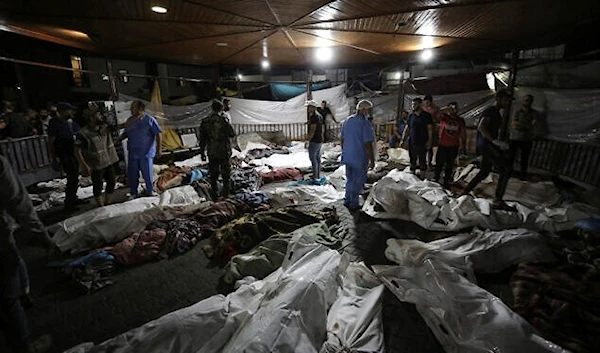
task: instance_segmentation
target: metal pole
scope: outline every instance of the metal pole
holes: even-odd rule
[[[511,95],[513,95],[516,82],[518,67],[519,49],[512,49],[511,65],[510,78],[508,89]],[[503,113],[503,118],[502,135],[500,138],[501,140],[506,141],[511,113],[512,103],[512,99],[508,107]]]
[[[110,99],[114,101],[118,100],[118,91],[116,83],[115,76],[113,70],[112,60],[107,58],[106,61],[106,65],[108,73],[108,78],[110,94]]]

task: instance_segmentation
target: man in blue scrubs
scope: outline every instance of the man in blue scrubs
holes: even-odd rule
[[[373,142],[375,138],[373,129],[368,119],[372,115],[373,105],[369,100],[363,100],[358,103],[356,108],[357,113],[347,118],[342,126],[341,133],[342,155],[342,162],[346,167],[346,189],[344,205],[352,211],[359,210],[359,196],[362,191],[367,178],[367,170],[374,167],[375,157],[373,147]]]
[[[146,195],[150,196],[154,194],[153,187],[153,157],[162,155],[162,150],[161,146],[162,140],[161,129],[155,118],[144,112],[145,107],[143,102],[137,100],[132,102],[131,107],[131,112],[132,116],[127,120],[124,134],[121,138],[128,138],[127,150],[128,148],[128,163],[127,174],[130,188],[131,198],[138,197],[139,174],[141,170],[146,186]]]

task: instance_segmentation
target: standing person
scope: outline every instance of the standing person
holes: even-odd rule
[[[114,164],[119,160],[108,125],[106,125],[104,118],[98,109],[90,109],[83,114],[88,124],[82,128],[77,135],[75,143],[76,147],[76,156],[82,168],[84,175],[91,176],[93,187],[93,194],[99,206],[104,206],[110,204],[114,190],[116,181],[116,176]],[[104,180],[106,184],[105,194],[102,193],[103,185]]]
[[[407,123],[404,130],[401,144],[405,143],[408,137],[408,147],[411,167],[411,171],[415,174],[418,164],[420,171],[420,177],[424,179],[427,168],[426,160],[427,150],[431,148],[432,137],[433,133],[433,121],[431,115],[422,109],[422,99],[417,97],[412,100],[412,108],[413,112],[409,115]]]
[[[223,101],[223,116],[226,118],[227,122],[231,124],[231,114],[230,116],[231,103],[230,99],[226,98],[224,98]]]
[[[335,118],[334,114],[328,106],[326,101],[324,99],[321,103],[321,107],[317,108],[317,112],[323,117],[323,120],[325,132],[325,136],[324,140],[325,142],[334,140],[333,139],[332,132],[329,128],[327,124],[327,117],[330,116],[334,123],[337,124],[338,122]]]
[[[321,153],[321,147],[324,140],[324,117],[317,111],[318,107],[317,101],[312,100],[305,102],[309,112],[309,129],[307,137],[308,145],[308,152],[312,167],[312,173],[311,177],[314,181],[320,179]]]
[[[475,177],[467,186],[462,195],[468,194],[483,180],[488,176],[494,165],[498,170],[500,175],[497,186],[493,206],[498,209],[507,210],[515,210],[505,204],[502,200],[508,181],[510,177],[511,167],[510,163],[505,153],[509,149],[509,145],[505,142],[498,139],[502,136],[503,118],[499,110],[508,108],[512,99],[510,94],[507,90],[501,89],[496,94],[496,100],[494,104],[483,112],[478,128],[478,138],[481,142],[482,159],[481,164],[480,171]]]
[[[430,169],[433,168],[433,147],[438,145],[438,137],[437,131],[439,131],[439,119],[438,115],[440,108],[433,102],[433,98],[430,94],[426,94],[423,100],[423,110],[431,115],[433,120],[433,129],[436,133],[433,134],[433,138],[431,142],[431,146],[427,149],[427,164]]]
[[[408,117],[408,111],[402,111],[400,116],[396,119],[393,128],[392,136],[390,138],[390,148],[397,148],[401,147],[400,143],[402,140],[402,135],[406,126]]]
[[[38,114],[35,110],[31,109],[27,109],[25,115],[25,120],[28,122],[30,135],[38,135],[42,134],[43,129],[41,120],[40,119]]]
[[[344,204],[349,210],[354,211],[359,209],[359,196],[362,191],[367,178],[367,170],[374,167],[375,159],[375,154],[373,148],[373,143],[375,139],[374,133],[371,125],[367,118],[372,115],[373,103],[367,100],[362,100],[357,104],[356,109],[357,113],[347,118],[344,122],[341,129],[342,162],[346,167],[346,183],[345,200]]]
[[[42,120],[42,134],[47,135],[48,133],[48,129],[51,119],[58,116],[58,112],[57,109],[56,104],[49,102],[48,101],[47,106],[45,113],[46,114],[41,116]]]
[[[29,232],[41,241],[43,245],[49,249],[53,248],[54,244],[43,225],[39,219],[26,189],[6,158],[0,155],[0,215],[0,327],[5,333],[6,341],[15,352],[39,353],[48,351],[52,343],[51,336],[45,335],[33,339],[29,331],[28,322],[20,298],[24,286],[27,286],[27,272],[27,268],[17,248],[13,234],[15,221],[26,231]]]
[[[11,138],[11,139],[24,137],[31,136],[33,133],[28,121],[23,115],[14,111],[14,108],[12,103],[8,101],[3,101],[1,105],[1,110],[2,114],[0,118],[0,130],[2,130],[4,134],[4,138]]]
[[[127,138],[128,159],[127,174],[130,190],[130,197],[134,198],[138,197],[139,176],[140,171],[145,182],[146,189],[144,193],[148,196],[155,195],[153,188],[153,160],[155,156],[161,157],[162,153],[162,130],[155,118],[145,112],[145,106],[143,102],[136,100],[131,103],[130,109],[132,116],[125,122],[126,128],[120,140]]]
[[[520,179],[526,179],[530,153],[532,148],[534,135],[534,128],[539,118],[539,112],[531,107],[534,99],[532,95],[528,94],[523,97],[522,106],[515,114],[512,120],[512,128],[510,132],[509,147],[510,145],[509,155],[511,166],[514,165],[517,153],[520,152]]]
[[[231,140],[235,135],[233,128],[226,118],[223,114],[223,103],[215,99],[212,103],[212,112],[210,116],[203,120],[200,127],[200,153],[203,161],[206,160],[205,149],[208,153],[209,165],[209,175],[212,191],[212,196],[215,201],[218,196],[218,183],[219,175],[221,175],[223,180],[223,191],[221,196],[226,197],[231,193],[231,183],[230,178],[231,168],[230,161],[232,148],[231,147]]]
[[[49,143],[49,151],[50,157],[55,165],[59,164],[67,177],[67,183],[65,193],[65,210],[70,212],[78,210],[76,206],[80,202],[77,198],[77,193],[79,178],[79,165],[75,156],[75,135],[79,132],[80,128],[79,124],[73,120],[76,109],[71,103],[62,102],[57,105],[58,116],[51,119],[48,127]]]
[[[439,142],[439,146],[436,154],[435,181],[438,182],[440,178],[442,170],[445,165],[444,174],[444,179],[443,186],[448,189],[452,178],[455,161],[460,149],[464,150],[466,145],[466,125],[464,119],[458,115],[458,106],[456,102],[450,102],[448,107],[441,110],[438,115],[440,119]]]

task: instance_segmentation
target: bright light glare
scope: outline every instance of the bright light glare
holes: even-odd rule
[[[329,61],[331,60],[333,56],[333,52],[331,48],[327,47],[321,47],[323,48],[318,48],[316,51],[316,58],[320,61],[324,62]]]
[[[165,7],[159,6],[152,6],[151,9],[153,12],[161,14],[167,13],[167,9]]]
[[[434,46],[434,38],[430,36],[424,36],[426,37],[422,37],[422,48],[424,49],[433,48]]]
[[[433,51],[430,49],[426,49],[422,51],[421,55],[421,59],[424,61],[428,61],[432,59],[433,57]]]
[[[238,74],[237,77],[239,80],[242,80],[243,77],[242,74]]]
[[[263,59],[261,63],[262,68],[264,69],[268,69],[270,67],[270,63],[269,62],[267,59]]]
[[[397,72],[395,73],[394,74],[394,79],[395,79],[399,80],[401,77],[401,72]]]

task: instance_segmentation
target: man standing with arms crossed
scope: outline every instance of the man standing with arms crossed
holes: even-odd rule
[[[408,147],[411,167],[411,171],[415,174],[418,164],[420,171],[420,177],[423,179],[427,170],[427,164],[426,160],[427,150],[431,148],[433,131],[433,121],[431,115],[422,109],[422,98],[414,98],[412,104],[413,111],[409,116],[403,135],[401,145],[408,139]]]
[[[359,209],[359,196],[362,191],[367,178],[368,169],[374,167],[375,160],[375,156],[373,148],[373,142],[375,138],[373,130],[368,118],[372,115],[373,103],[367,100],[363,100],[358,103],[356,108],[357,113],[351,116],[344,121],[341,131],[342,158],[342,162],[346,167],[346,188],[344,205],[351,211],[355,211]]]

